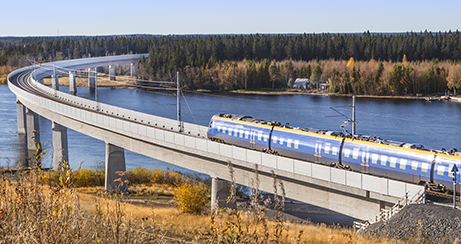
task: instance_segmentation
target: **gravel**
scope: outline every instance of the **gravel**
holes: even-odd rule
[[[373,237],[378,236],[383,236],[388,238],[392,238],[409,241],[412,243],[461,243],[461,211],[447,206],[428,204],[411,204],[406,207],[387,221],[382,221],[371,225],[363,232]]]

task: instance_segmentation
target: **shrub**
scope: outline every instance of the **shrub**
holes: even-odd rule
[[[83,168],[76,171],[72,172],[71,176],[71,180],[74,184],[74,186],[79,187],[105,186],[104,185],[105,181],[105,172],[100,170],[96,170],[86,169]]]
[[[175,171],[170,170],[166,170],[165,173],[164,179],[165,181],[164,183],[169,185],[176,186],[183,182],[184,177],[183,174]]]
[[[157,169],[153,169],[155,170],[152,170],[151,178],[150,179],[150,183],[155,184],[165,184],[165,179],[166,171]]]
[[[152,170],[147,169],[140,167],[136,167],[138,168],[128,170],[126,174],[127,176],[127,180],[132,184],[147,184],[151,183],[152,174]]]
[[[187,181],[178,185],[178,186],[174,191],[174,198],[179,206],[181,211],[187,213],[200,213],[204,209],[208,202],[207,196],[209,192],[209,187],[200,182],[194,181]]]

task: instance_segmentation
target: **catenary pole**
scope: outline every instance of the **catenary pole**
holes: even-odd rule
[[[356,96],[353,96],[352,99],[353,99],[352,102],[352,135],[356,135],[356,117],[355,106],[355,102]]]
[[[177,73],[177,113],[178,129],[179,132],[182,132],[181,119],[181,115],[180,98],[180,85],[179,70]]]

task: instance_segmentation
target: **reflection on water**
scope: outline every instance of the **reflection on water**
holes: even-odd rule
[[[340,126],[347,118],[339,115],[329,107],[332,107],[348,117],[351,117],[351,98],[338,96],[282,95],[244,95],[240,94],[222,95],[186,93],[182,100],[182,117],[184,121],[207,125],[211,116],[218,113],[233,113],[247,115],[266,120],[274,120],[300,127],[309,127],[332,130],[340,130]],[[427,148],[441,149],[461,148],[461,140],[458,139],[461,134],[461,104],[450,102],[434,102],[430,103],[420,100],[365,98],[356,98],[357,133],[380,136],[382,138],[423,144]],[[162,93],[128,89],[98,88],[98,100],[105,103],[169,118],[176,119],[176,98],[173,93]],[[16,112],[15,96],[3,84],[0,88],[0,154],[0,165],[4,167],[9,159],[13,164],[19,159],[23,149],[24,139],[17,135]],[[69,159],[72,168],[85,167],[94,167],[96,163],[104,161],[105,151],[105,143],[68,129]],[[172,165],[134,153],[126,151],[127,168],[144,167],[188,171]],[[51,148],[51,122],[41,117],[40,122],[41,139],[45,147]],[[77,96],[94,99],[94,94],[90,94],[87,88],[78,88]],[[51,165],[50,152],[44,162],[45,168]],[[68,87],[59,87],[63,91],[68,92]]]

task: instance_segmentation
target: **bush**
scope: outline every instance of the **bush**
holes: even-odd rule
[[[204,209],[208,202],[207,196],[209,192],[209,187],[208,187],[202,183],[194,181],[187,181],[180,184],[174,191],[174,198],[179,206],[181,211],[187,213],[200,213]]]
[[[164,179],[164,183],[169,185],[176,186],[183,182],[184,176],[182,173],[177,172],[170,170],[166,170],[165,173]]]
[[[173,186],[180,184],[183,180],[183,174],[181,173],[169,170],[151,169],[147,169],[140,167],[135,168],[137,169],[131,169],[127,171],[127,180],[132,184],[165,184]]]
[[[151,181],[152,175],[152,171],[141,167],[137,167],[136,169],[132,169],[128,170],[126,174],[127,176],[127,180],[132,184],[149,184]]]
[[[75,187],[87,187],[100,186],[104,186],[105,180],[105,172],[100,170],[82,169],[80,169],[71,173],[71,180],[74,184]]]

